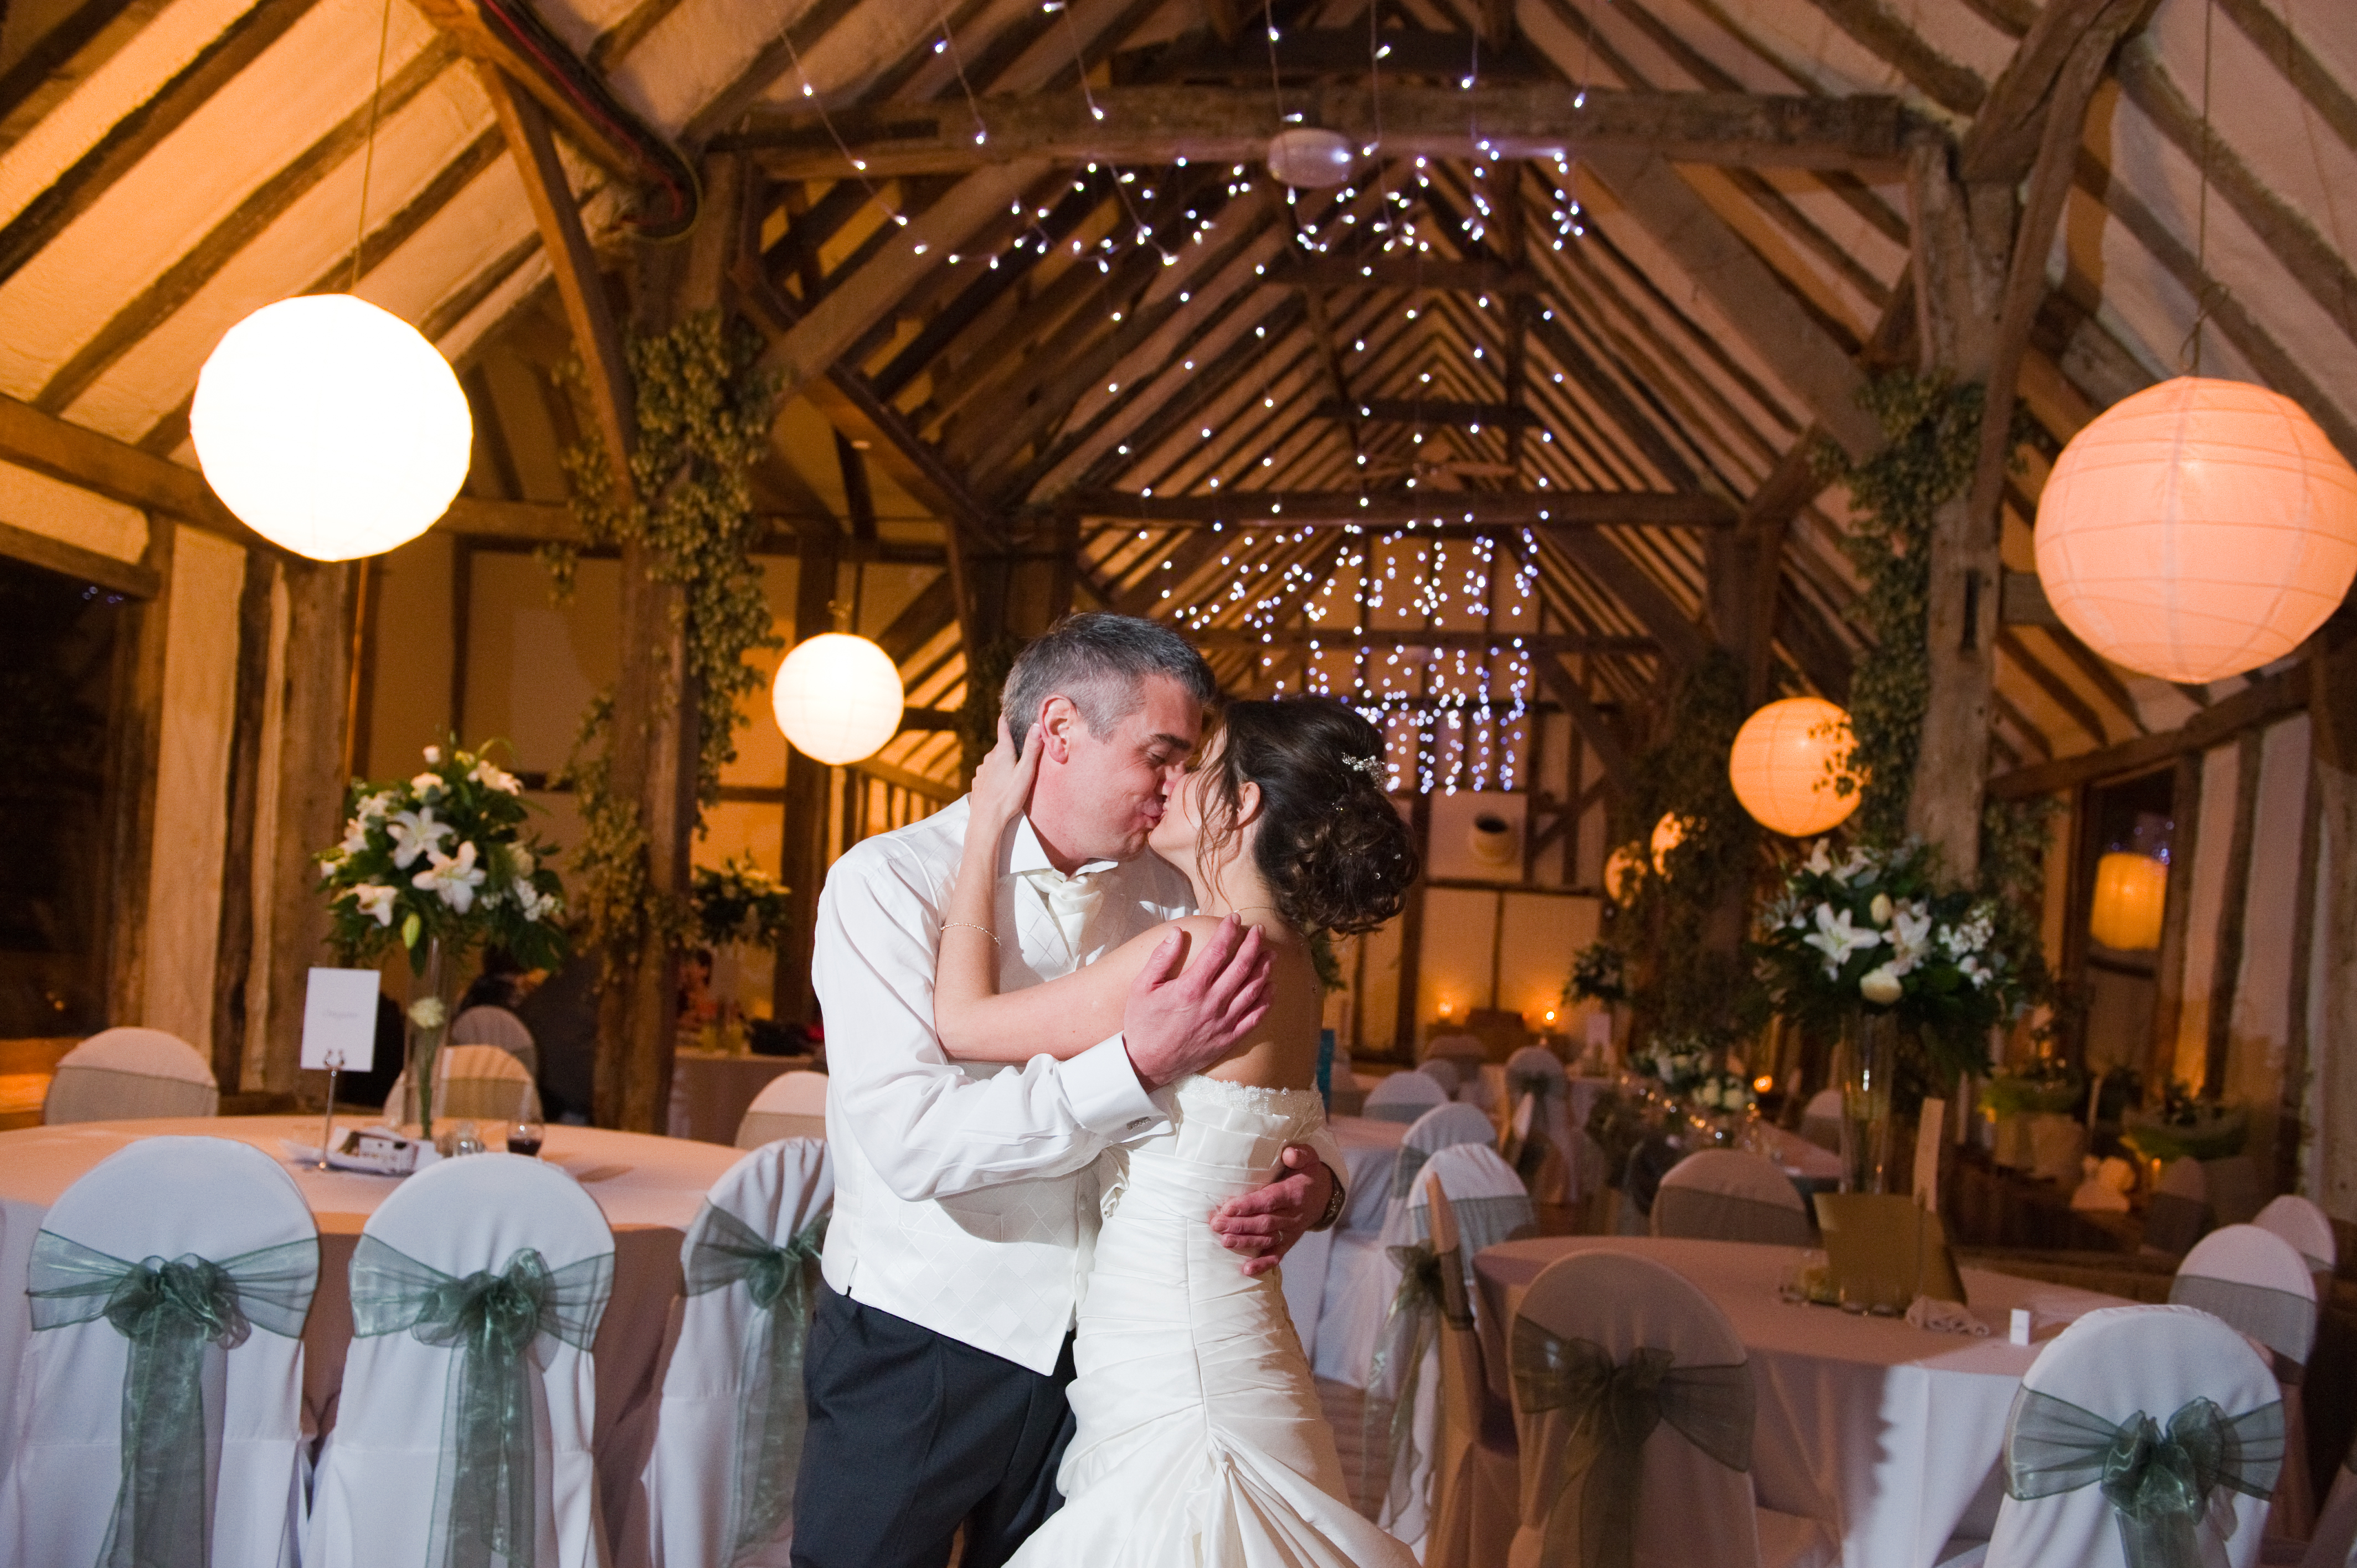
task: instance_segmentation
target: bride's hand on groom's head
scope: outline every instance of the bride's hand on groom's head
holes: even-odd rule
[[[1008,721],[1003,714],[998,720],[996,743],[977,769],[970,791],[970,811],[974,817],[1005,824],[1026,811],[1037,775],[1043,745],[1043,727],[1036,723],[1027,734],[1026,744],[1019,755],[1013,743]]]

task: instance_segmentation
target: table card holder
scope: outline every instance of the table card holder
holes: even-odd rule
[[[1814,1200],[1830,1268],[1845,1300],[1863,1301],[1874,1308],[1902,1313],[1918,1295],[1964,1304],[1966,1297],[1937,1214],[1918,1206],[1912,1198],[1898,1195],[1818,1194]]]
[[[371,1071],[373,1063],[376,1010],[381,978],[375,970],[349,970],[314,967],[308,972],[299,1067],[328,1073],[321,1143],[316,1169],[327,1170],[333,1134],[336,1082],[340,1070]]]

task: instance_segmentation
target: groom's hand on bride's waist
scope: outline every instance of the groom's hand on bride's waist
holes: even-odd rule
[[[1202,953],[1183,972],[1187,938],[1175,929],[1157,947],[1133,983],[1125,1011],[1123,1037],[1133,1069],[1148,1092],[1213,1066],[1232,1052],[1265,1016],[1269,1003],[1269,961],[1258,930],[1245,929],[1232,914],[1204,940]]]
[[[1305,1232],[1318,1226],[1330,1210],[1331,1202],[1340,1187],[1336,1176],[1309,1147],[1295,1144],[1285,1148],[1282,1157],[1287,1172],[1272,1183],[1221,1205],[1211,1212],[1210,1223],[1223,1246],[1243,1256],[1243,1272],[1251,1277],[1271,1271]]]

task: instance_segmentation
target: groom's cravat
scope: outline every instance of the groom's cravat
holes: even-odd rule
[[[1068,876],[1049,866],[1029,870],[1020,874],[1036,890],[1076,961],[1088,950],[1084,941],[1085,932],[1103,900],[1102,872],[1085,872]]]

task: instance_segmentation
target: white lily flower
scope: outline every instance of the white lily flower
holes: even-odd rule
[[[1878,945],[1885,940],[1879,931],[1857,929],[1853,924],[1849,911],[1845,908],[1835,915],[1830,904],[1819,906],[1815,912],[1816,932],[1803,938],[1803,941],[1826,955],[1825,970],[1828,980],[1836,978],[1841,968],[1854,952]]]
[[[442,839],[454,835],[456,830],[452,825],[436,821],[431,807],[414,811],[403,811],[395,814],[386,827],[394,846],[393,859],[395,866],[405,870],[422,854],[437,854]]]
[[[487,871],[477,865],[478,851],[473,843],[461,843],[456,855],[445,855],[437,851],[429,852],[430,866],[412,878],[414,887],[438,895],[455,912],[464,914],[471,908],[477,892],[487,878]]]
[[[410,780],[411,789],[423,799],[442,793],[445,789],[445,783],[439,775],[432,772],[421,772]]]
[[[1812,847],[1811,853],[1803,868],[1814,875],[1831,875],[1834,869],[1830,855],[1830,840],[1819,839]]]
[[[352,890],[356,904],[362,914],[375,918],[381,927],[390,927],[394,914],[394,903],[398,896],[398,889],[391,885],[361,884]]]
[[[423,755],[425,760],[430,765],[438,765],[442,759],[441,749],[436,746],[428,746],[424,748]]]
[[[521,793],[521,782],[514,775],[505,772],[485,758],[477,761],[470,771],[468,777],[490,789],[511,795]]]
[[[339,847],[347,854],[357,854],[364,852],[368,846],[368,825],[362,818],[356,817],[347,822],[343,837]]]
[[[1895,955],[1892,967],[1895,973],[1904,975],[1931,955],[1932,919],[1930,914],[1912,908],[1902,908],[1895,917],[1891,939]]]
[[[431,1030],[438,1028],[446,1022],[447,1015],[446,1005],[438,997],[425,996],[413,1002],[406,1012],[410,1021],[421,1029]]]
[[[1868,972],[1860,980],[1860,993],[1867,1002],[1879,1005],[1888,1005],[1897,1002],[1903,993],[1903,984],[1889,964],[1886,964]]]
[[[364,798],[357,804],[354,813],[355,820],[365,823],[382,822],[391,809],[393,797],[390,791],[378,791]]]

